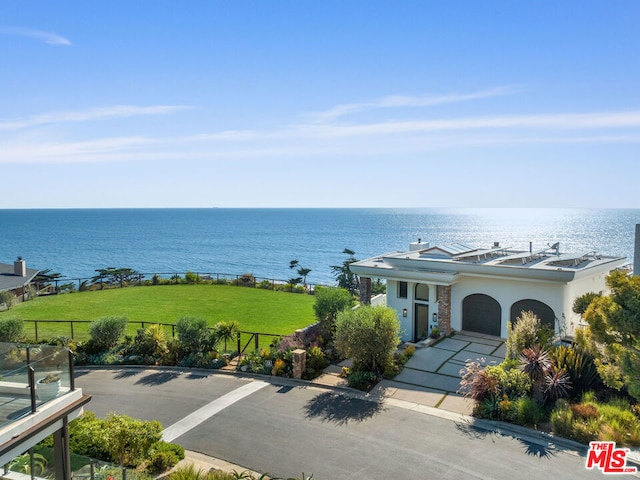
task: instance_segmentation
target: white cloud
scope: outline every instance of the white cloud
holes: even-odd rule
[[[332,155],[375,155],[384,154],[399,155],[470,146],[488,146],[555,144],[620,144],[640,143],[640,111],[624,112],[561,113],[556,114],[465,117],[454,119],[437,119],[418,121],[394,121],[353,125],[300,124],[269,130],[249,130],[225,131],[168,137],[157,135],[92,138],[73,141],[54,137],[44,138],[39,131],[17,137],[12,133],[10,138],[0,141],[0,163],[59,163],[141,161],[235,158],[257,159],[262,158],[280,159],[305,156]],[[141,114],[158,114],[170,112],[183,107],[162,106],[150,107],[123,106],[64,114],[51,114],[47,121],[73,121]]]
[[[192,108],[187,106],[171,105],[142,106],[130,105],[120,105],[75,112],[60,112],[40,114],[27,118],[0,122],[0,130],[13,130],[27,128],[47,124],[90,121],[111,118],[119,118],[146,115],[159,115],[170,114],[182,110]]]
[[[59,45],[68,46],[72,45],[71,41],[61,36],[54,33],[28,28],[20,27],[0,27],[0,34],[18,36],[32,38],[43,42],[50,45]]]
[[[318,112],[312,115],[317,122],[326,122],[331,121],[343,116],[347,115],[375,109],[410,107],[423,107],[454,103],[506,95],[515,93],[521,90],[514,87],[505,86],[468,93],[454,93],[439,95],[426,95],[414,96],[394,95],[380,98],[369,102],[353,103],[338,105],[322,112]]]

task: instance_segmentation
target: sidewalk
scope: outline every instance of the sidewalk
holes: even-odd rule
[[[369,394],[384,399],[394,399],[418,405],[422,405],[464,415],[471,415],[473,403],[458,393],[461,377],[460,370],[464,367],[467,360],[484,360],[487,364],[503,362],[506,350],[503,339],[487,335],[467,332],[459,332],[455,336],[442,339],[437,342],[429,341],[413,344],[416,348],[414,356],[409,360],[400,374],[392,380],[382,380]],[[347,386],[347,381],[339,376],[343,366],[349,367],[350,363],[344,362],[338,365],[330,365],[320,377],[311,382],[323,386]]]

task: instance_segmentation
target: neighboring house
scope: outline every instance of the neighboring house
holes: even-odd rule
[[[33,280],[39,272],[39,270],[31,269],[26,268],[26,263],[23,259],[18,258],[13,265],[0,263],[0,292],[9,291],[17,298],[19,298],[25,294],[26,288]]]
[[[558,334],[571,337],[580,323],[580,316],[571,311],[574,299],[588,292],[603,292],[606,288],[605,278],[612,271],[624,265],[625,257],[601,256],[595,252],[560,253],[559,243],[542,250],[518,251],[503,247],[496,243],[490,248],[477,248],[457,243],[432,247],[420,241],[411,244],[409,252],[394,252],[356,262],[350,265],[350,269],[361,278],[361,302],[369,304],[371,293],[371,278],[385,279],[387,283],[387,305],[397,311],[403,330],[403,341],[414,341],[427,336],[435,326],[445,333],[463,330],[503,337],[507,337],[507,323],[515,321],[522,311],[531,311]]]

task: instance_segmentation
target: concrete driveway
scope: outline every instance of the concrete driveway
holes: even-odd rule
[[[472,403],[458,393],[461,377],[460,371],[468,360],[483,361],[487,364],[499,364],[504,360],[506,351],[505,340],[501,338],[477,333],[461,331],[434,344],[421,347],[418,343],[414,356],[407,362],[402,373],[392,380],[383,380],[372,392],[386,397],[439,408],[450,411],[465,414],[471,413]]]

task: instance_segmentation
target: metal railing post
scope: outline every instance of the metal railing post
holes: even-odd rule
[[[239,331],[237,334],[237,349],[239,356],[242,352],[241,351],[241,334]]]
[[[35,372],[32,366],[29,365],[28,370],[28,378],[30,391],[31,407],[31,412],[36,414],[36,395],[35,376]]]
[[[73,352],[70,350],[68,350],[68,361],[69,369],[70,383],[70,387],[71,391],[75,391],[75,380],[74,369]]]

